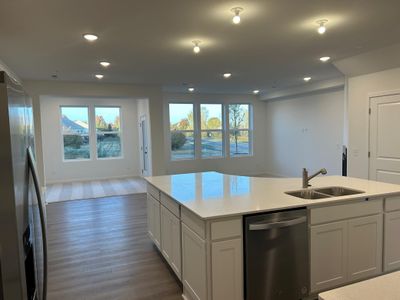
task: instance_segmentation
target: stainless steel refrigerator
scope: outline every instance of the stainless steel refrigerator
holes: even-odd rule
[[[12,79],[4,72],[0,72],[0,220],[0,300],[30,300],[35,299],[42,300],[46,299],[47,271],[47,256],[45,206],[41,198],[41,193],[36,170],[32,102],[19,84]]]

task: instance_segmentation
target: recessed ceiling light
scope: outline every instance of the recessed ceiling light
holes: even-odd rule
[[[230,10],[234,13],[233,19],[232,17],[232,22],[235,24],[239,24],[241,21],[240,13],[243,11],[243,8],[239,7],[235,7]]]
[[[329,21],[325,19],[322,19],[315,22],[319,25],[319,26],[317,30],[318,33],[322,35],[323,34],[326,32],[326,28],[325,24]]]
[[[199,44],[202,42],[198,40],[195,40],[191,42],[194,44],[193,51],[196,55],[197,54],[201,51]]]
[[[303,78],[305,82],[307,82],[311,80],[311,77],[305,77]]]
[[[87,41],[92,42],[97,40],[98,38],[98,36],[94,34],[88,33],[86,34],[83,35],[83,36]]]
[[[101,60],[100,65],[106,68],[110,66],[110,63],[106,61],[102,61]]]
[[[253,90],[253,94],[259,94],[260,91],[258,90]]]
[[[189,87],[188,90],[190,92],[194,92],[194,88],[193,87]]]
[[[225,78],[230,78],[232,74],[230,73],[224,73],[223,76]]]
[[[323,56],[325,57],[321,57],[320,60],[320,61],[325,62],[329,61],[330,59],[330,57],[328,56]]]
[[[101,79],[105,76],[101,74],[97,74],[94,76],[98,79]]]

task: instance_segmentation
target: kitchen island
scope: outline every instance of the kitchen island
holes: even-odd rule
[[[358,299],[367,300],[374,300],[378,299],[387,300],[400,300],[400,272],[394,272],[389,274],[384,275],[374,278],[349,285],[336,289],[319,294],[319,300],[360,300]]]
[[[165,176],[147,177],[148,187],[148,230],[151,238],[183,285],[183,298],[188,299],[205,299],[209,300],[230,299],[244,300],[243,284],[243,217],[248,215],[299,208],[306,208],[308,212],[308,236],[310,248],[310,284],[304,293],[310,295],[352,282],[375,276],[399,268],[400,248],[395,237],[390,237],[399,227],[397,220],[400,209],[400,186],[353,178],[337,176],[317,177],[312,182],[313,188],[339,186],[361,191],[359,194],[327,197],[320,199],[304,199],[285,194],[289,191],[301,190],[301,178],[262,178],[227,175],[215,172],[205,172]],[[385,233],[382,227],[385,221]],[[383,241],[388,244],[383,248]]]

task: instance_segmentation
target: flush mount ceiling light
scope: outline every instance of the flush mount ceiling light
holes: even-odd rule
[[[87,41],[92,42],[96,41],[98,38],[98,36],[94,34],[90,33],[87,33],[82,36],[87,40]]]
[[[101,79],[105,76],[101,74],[97,74],[94,76],[98,79]]]
[[[243,11],[243,8],[239,7],[235,7],[230,10],[234,13],[234,15],[232,19],[233,24],[239,24],[241,21],[240,13]]]
[[[305,77],[303,79],[305,82],[309,82],[311,79],[311,77]]]
[[[231,77],[233,75],[230,73],[225,73],[224,72],[223,77],[227,79]]]
[[[199,44],[202,42],[198,40],[195,40],[191,42],[194,44],[193,51],[196,55],[197,54],[201,51]]]
[[[323,56],[325,57],[321,57],[320,60],[320,61],[325,62],[329,61],[330,59],[330,57],[328,56]]]
[[[258,90],[253,90],[253,94],[259,94],[260,91]]]
[[[319,25],[319,26],[317,30],[319,34],[323,35],[326,31],[326,23],[329,21],[326,19],[322,19],[315,22]]]
[[[194,88],[193,87],[189,87],[188,90],[190,92],[194,92]]]
[[[100,65],[106,68],[110,66],[110,63],[106,61],[102,61],[101,60]]]

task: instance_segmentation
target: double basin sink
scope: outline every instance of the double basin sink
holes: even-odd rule
[[[305,189],[293,191],[285,192],[286,194],[300,198],[305,199],[314,200],[326,198],[344,196],[360,194],[364,193],[364,191],[357,190],[344,187],[336,186],[332,186],[334,187],[328,187],[309,189]]]

